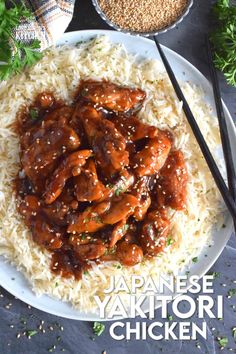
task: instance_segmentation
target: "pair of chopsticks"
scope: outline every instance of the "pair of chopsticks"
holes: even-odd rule
[[[222,101],[221,99],[219,83],[216,70],[214,65],[213,60],[212,48],[208,37],[206,37],[206,45],[207,49],[210,72],[212,80],[215,102],[221,137],[222,144],[227,173],[228,185],[229,190],[235,202],[236,200],[236,176],[233,159],[230,141],[229,138],[227,125],[224,112]],[[234,219],[234,228],[236,233],[236,222]]]
[[[179,100],[183,102],[183,108],[184,112],[206,161],[217,186],[236,226],[236,205],[234,199],[236,195],[235,171],[234,170],[232,155],[224,113],[219,91],[219,86],[214,85],[217,80],[216,73],[213,75],[213,64],[211,65],[214,88],[214,92],[216,103],[217,111],[220,127],[221,138],[224,151],[224,156],[227,168],[227,172],[229,183],[229,189],[228,189],[214,159],[201,132],[190,108],[181,89],[170,65],[158,41],[155,35],[154,39],[161,58],[177,96]]]

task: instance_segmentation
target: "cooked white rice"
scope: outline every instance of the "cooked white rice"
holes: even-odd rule
[[[71,302],[73,306],[81,310],[91,312],[96,310],[94,295],[103,296],[103,290],[108,287],[111,275],[117,275],[121,274],[129,281],[131,274],[147,276],[151,275],[156,278],[161,274],[177,274],[195,257],[201,252],[202,247],[211,240],[212,225],[217,222],[224,223],[219,217],[221,209],[219,194],[197,144],[182,112],[181,106],[176,97],[167,76],[163,73],[159,62],[154,60],[146,61],[140,60],[136,57],[127,53],[121,45],[113,45],[108,38],[102,36],[74,47],[67,47],[53,48],[47,51],[41,61],[29,70],[5,83],[0,90],[0,245],[0,253],[16,266],[26,277],[37,295],[45,294],[61,300]],[[72,95],[80,80],[89,78],[96,79],[107,79],[118,84],[141,87],[147,94],[147,99],[140,115],[143,120],[160,128],[172,130],[175,138],[175,147],[183,150],[186,160],[189,174],[187,212],[170,212],[172,216],[172,229],[171,234],[175,241],[173,245],[167,248],[164,255],[146,261],[131,268],[117,267],[117,263],[94,264],[89,274],[83,275],[83,280],[65,279],[55,275],[50,270],[50,253],[33,242],[30,233],[16,209],[16,201],[12,188],[12,183],[19,169],[19,141],[11,126],[15,119],[16,113],[22,104],[29,104],[34,98],[36,94],[45,90],[53,91],[55,95],[70,103]],[[211,149],[214,150],[219,143],[219,137],[216,120],[212,115],[211,109],[204,101],[201,89],[188,83],[183,83],[183,89],[200,127]]]

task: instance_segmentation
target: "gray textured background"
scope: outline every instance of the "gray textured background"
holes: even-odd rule
[[[109,333],[109,323],[107,323],[105,332],[99,337],[94,338],[92,330],[92,323],[62,319],[28,307],[27,305],[16,299],[0,288],[0,354],[45,354],[50,352],[57,353],[101,354],[105,349],[107,354],[121,354],[134,353],[138,354],[161,353],[171,354],[220,353],[236,353],[236,344],[232,334],[232,328],[236,326],[236,297],[227,298],[228,290],[236,287],[236,241],[233,235],[226,248],[214,266],[212,271],[220,272],[220,276],[214,282],[215,295],[225,294],[224,315],[224,320],[211,320],[206,318],[208,329],[208,340],[206,341],[200,338],[196,341],[168,341],[156,342],[152,340],[140,341],[135,340],[118,342],[111,339]],[[195,0],[190,15],[175,29],[160,36],[160,42],[182,55],[198,68],[205,76],[209,77],[204,46],[204,37],[210,28],[209,13],[211,5],[214,1],[206,0]],[[73,19],[67,31],[83,29],[104,29],[109,28],[99,17],[93,8],[90,0],[77,0]],[[236,118],[236,90],[226,85],[224,80],[221,76],[221,85],[222,95],[235,121]],[[230,344],[221,352],[217,337],[227,336]],[[30,339],[21,334],[29,330],[37,330],[37,334]],[[160,311],[156,311],[156,319],[160,318]],[[198,319],[194,317],[190,320],[199,323]],[[172,320],[177,320],[174,315]],[[38,328],[43,321],[42,327]]]

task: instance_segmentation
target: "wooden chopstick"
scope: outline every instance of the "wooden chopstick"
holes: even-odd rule
[[[215,104],[218,120],[222,145],[226,167],[227,175],[229,190],[235,202],[236,199],[236,175],[234,166],[231,146],[228,131],[227,125],[226,121],[222,102],[221,97],[219,83],[217,73],[213,62],[213,58],[212,49],[208,36],[206,36],[206,43],[208,58],[210,72],[212,80],[213,89]],[[234,227],[236,232],[236,222],[234,222]]]
[[[166,57],[155,35],[154,40],[158,49],[159,53],[174,89],[179,100],[183,102],[183,108],[184,112],[193,132],[209,168],[217,186],[228,209],[235,223],[236,221],[236,205],[226,185],[222,176],[212,155],[200,130],[191,110],[180,87],[176,78]]]

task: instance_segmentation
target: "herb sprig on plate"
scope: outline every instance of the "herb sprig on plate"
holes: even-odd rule
[[[0,80],[5,80],[14,74],[21,72],[25,66],[30,66],[37,62],[43,55],[36,49],[40,49],[40,41],[36,39],[27,44],[15,39],[13,32],[19,25],[22,19],[27,20],[33,19],[31,11],[26,8],[24,4],[16,4],[11,0],[12,7],[8,9],[6,5],[4,0],[0,0]]]
[[[217,26],[216,30],[212,33],[211,37],[211,41],[213,45],[214,51],[214,63],[217,69],[223,72],[225,76],[228,83],[236,87],[236,5],[234,5],[228,0],[218,0],[213,7],[213,13],[215,18],[217,22]]]

